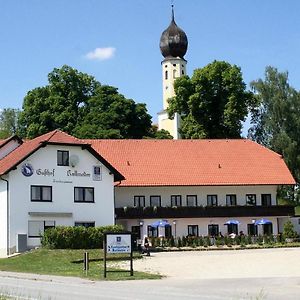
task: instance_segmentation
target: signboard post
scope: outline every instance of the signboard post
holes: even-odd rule
[[[107,272],[130,272],[130,276],[133,276],[133,251],[132,236],[131,232],[110,233],[108,231],[104,236],[103,244],[104,256],[104,278],[106,278],[107,274]],[[107,254],[129,254],[130,256],[130,270],[110,271],[107,270]]]

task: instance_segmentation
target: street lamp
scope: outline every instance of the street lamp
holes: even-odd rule
[[[175,220],[173,220],[174,228],[174,235],[176,239],[176,227],[177,221]]]

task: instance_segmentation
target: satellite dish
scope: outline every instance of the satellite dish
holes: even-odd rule
[[[79,157],[77,155],[73,154],[71,155],[69,161],[70,159],[70,164],[73,168],[74,167],[78,164],[79,160]]]

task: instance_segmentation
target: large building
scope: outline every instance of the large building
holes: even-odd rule
[[[283,219],[294,215],[294,207],[278,205],[276,195],[279,186],[296,184],[281,156],[254,142],[242,139],[238,140],[80,140],[58,130],[56,130],[31,140],[23,141],[16,136],[0,142],[0,255],[2,256],[40,245],[40,236],[47,228],[61,225],[78,226],[93,226],[110,225],[115,223],[122,224],[126,230],[132,230],[138,238],[147,235],[152,236],[215,235],[220,232],[224,235],[229,233],[242,231],[246,234],[272,233],[276,234],[282,230]],[[262,227],[255,226],[254,221],[261,218],[268,218],[272,223]],[[152,226],[154,222],[164,219],[168,227]],[[240,224],[223,225],[230,219],[236,219]]]

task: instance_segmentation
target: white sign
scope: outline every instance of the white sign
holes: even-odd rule
[[[107,241],[106,239],[107,244],[107,253],[131,253],[131,234],[119,234],[115,233],[117,234],[107,234]]]

